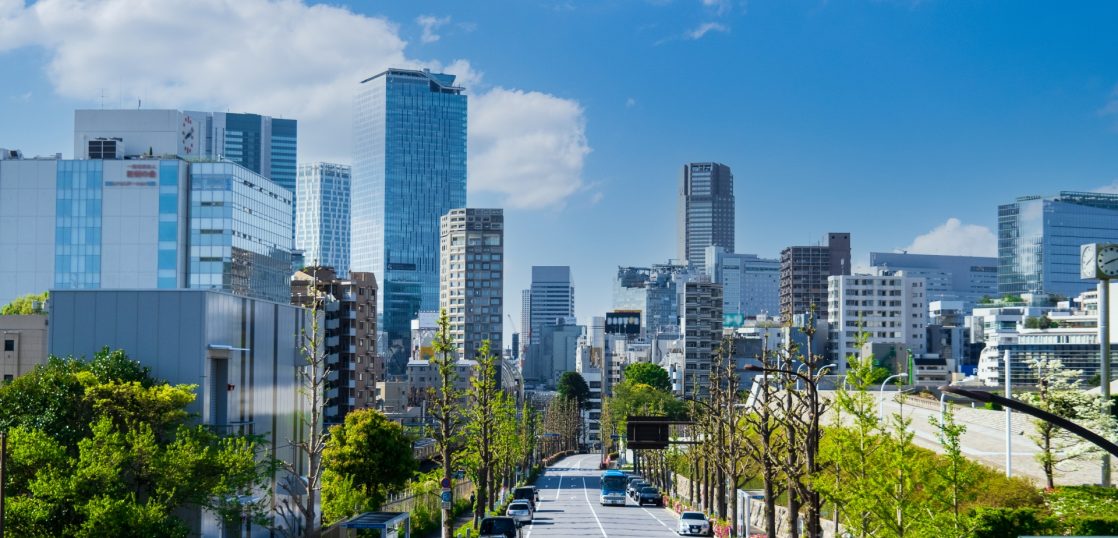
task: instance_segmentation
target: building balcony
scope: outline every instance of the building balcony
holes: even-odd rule
[[[330,388],[326,391],[325,396],[327,400],[332,399],[337,398],[339,391],[337,388]]]
[[[347,335],[350,337],[354,337],[354,339],[357,335],[357,328],[352,326],[347,329]]]
[[[337,318],[333,318],[326,320],[325,325],[326,330],[335,330],[339,328],[340,324],[340,320]]]
[[[329,348],[338,346],[340,342],[340,336],[328,336],[325,342],[325,346]]]
[[[333,370],[327,374],[327,380],[333,382],[333,381],[337,381],[339,377],[339,373],[337,370]]]
[[[354,379],[350,379],[347,381],[347,385],[349,389],[355,389],[356,387],[356,382]]]
[[[346,318],[352,320],[356,320],[357,318],[357,314],[356,310],[352,309],[348,309],[346,313]]]
[[[346,302],[355,302],[357,299],[357,295],[351,291],[348,291],[343,294],[342,300]]]
[[[352,355],[357,353],[357,346],[351,343],[348,347],[348,353]]]
[[[327,417],[334,417],[338,416],[338,406],[329,406],[324,409],[324,415]]]

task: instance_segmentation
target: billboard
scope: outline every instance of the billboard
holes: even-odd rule
[[[606,313],[605,322],[605,334],[639,335],[641,331],[641,311],[615,311]]]
[[[741,328],[744,324],[744,314],[740,313],[725,313],[723,317],[723,328]]]

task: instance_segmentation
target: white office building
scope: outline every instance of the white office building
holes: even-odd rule
[[[828,317],[830,328],[827,349],[829,358],[839,364],[839,373],[846,372],[846,357],[861,354],[862,344],[901,344],[914,354],[926,354],[927,299],[924,278],[886,275],[841,275],[828,277]],[[864,333],[866,342],[860,342],[859,337]]]
[[[754,319],[759,316],[778,315],[780,310],[780,260],[761,258],[753,254],[739,254],[727,252],[725,248],[718,246],[708,246],[705,251],[706,259],[705,271],[712,281],[723,286],[723,311],[726,316],[739,316],[743,319]]]

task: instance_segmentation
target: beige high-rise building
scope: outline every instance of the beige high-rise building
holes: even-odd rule
[[[503,347],[503,286],[504,264],[503,252],[504,240],[503,209],[457,208],[448,212],[440,220],[440,280],[439,299],[440,309],[445,309],[449,319],[450,331],[460,359],[474,359],[483,341],[489,340],[491,352],[500,358]]]

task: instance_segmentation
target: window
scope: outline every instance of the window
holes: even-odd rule
[[[15,340],[11,339],[5,339],[4,342],[4,351],[15,351]]]

